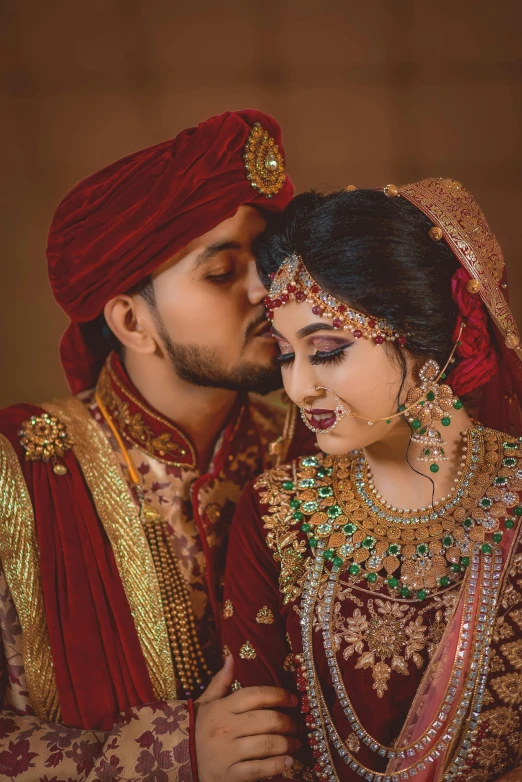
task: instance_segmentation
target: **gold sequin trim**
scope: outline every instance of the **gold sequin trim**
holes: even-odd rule
[[[16,454],[11,444],[4,436],[0,435],[0,520],[0,557],[13,598],[22,630],[22,645],[27,686],[32,707],[39,718],[48,721],[57,721],[60,716],[57,687],[54,675],[50,642],[48,634],[43,596],[33,508],[25,480]]]
[[[266,606],[263,606],[258,612],[256,616],[256,622],[259,624],[272,624],[274,621],[274,616],[272,610]]]
[[[176,686],[167,628],[162,606],[161,595],[152,557],[140,520],[138,509],[108,441],[84,405],[74,397],[43,405],[49,413],[58,417],[65,423],[74,443],[73,450],[91,493],[101,522],[109,539],[128,601],[156,697],[165,700],[176,698]]]
[[[243,687],[240,682],[237,679],[232,683],[231,688],[232,692],[238,691],[239,690],[243,688]]]
[[[223,607],[223,618],[230,618],[233,616],[234,612],[233,604],[232,604],[231,600],[226,600]]]
[[[257,653],[249,641],[246,641],[241,647],[239,651],[239,655],[241,659],[249,660],[253,660],[257,657]]]
[[[454,253],[471,277],[479,282],[480,286],[478,293],[486,306],[492,319],[504,338],[508,348],[515,350],[518,358],[522,360],[522,350],[516,322],[500,287],[504,266],[503,254],[497,239],[491,230],[481,209],[469,191],[454,179],[433,178],[400,187],[399,194],[415,205],[433,222],[441,227],[447,242]]]

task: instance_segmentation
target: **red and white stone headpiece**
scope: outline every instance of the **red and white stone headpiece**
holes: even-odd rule
[[[287,258],[273,275],[269,293],[264,302],[267,309],[267,317],[271,319],[275,310],[292,299],[298,302],[308,302],[312,307],[312,312],[317,316],[331,318],[334,328],[350,330],[355,338],[365,337],[373,339],[376,344],[381,344],[387,341],[395,341],[402,346],[406,343],[406,337],[391,327],[383,320],[357,311],[323,290],[311,276],[307,270],[301,257],[294,254]]]

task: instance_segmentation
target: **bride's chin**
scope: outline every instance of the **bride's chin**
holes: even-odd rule
[[[340,456],[348,453],[361,447],[355,440],[355,438],[344,436],[334,430],[330,432],[318,433],[316,436],[319,447],[326,454],[334,456]]]

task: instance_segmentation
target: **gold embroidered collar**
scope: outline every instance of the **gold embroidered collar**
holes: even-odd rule
[[[118,430],[128,442],[149,454],[159,461],[170,466],[196,468],[197,462],[195,450],[191,443],[181,430],[170,421],[148,406],[137,390],[133,387],[116,353],[109,355],[98,379],[96,391]]]

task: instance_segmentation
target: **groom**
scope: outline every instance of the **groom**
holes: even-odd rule
[[[0,773],[22,782],[37,779],[143,779],[156,772],[168,779],[199,780],[252,780],[283,773],[297,744],[292,721],[275,709],[295,705],[290,695],[271,687],[226,693],[235,689],[232,660],[209,682],[222,663],[218,646],[222,576],[230,520],[242,487],[268,465],[271,442],[284,451],[289,444],[282,436],[284,412],[247,393],[256,390],[264,393],[279,387],[274,345],[263,310],[264,289],[256,273],[251,243],[265,227],[265,213],[282,211],[294,192],[285,172],[279,125],[268,115],[248,110],[216,116],[170,140],[126,157],[81,182],[62,200],[51,226],[47,251],[51,287],[71,322],[61,342],[61,358],[73,396],[39,406],[20,404],[0,411],[0,572],[1,664]]]

